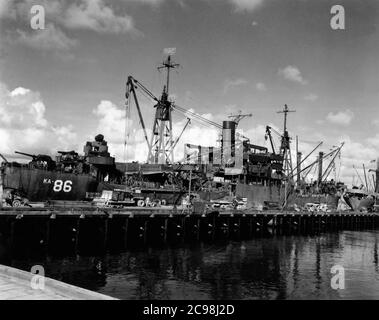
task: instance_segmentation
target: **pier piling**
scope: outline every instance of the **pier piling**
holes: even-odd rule
[[[91,247],[96,247],[108,250],[116,246],[126,248],[132,245],[155,243],[176,243],[186,241],[214,241],[219,238],[226,239],[243,239],[255,236],[262,236],[268,231],[273,234],[279,235],[284,234],[318,233],[337,230],[357,230],[374,229],[378,227],[379,215],[375,213],[339,212],[320,213],[268,211],[264,212],[222,211],[199,214],[176,212],[166,209],[132,209],[125,210],[87,210],[0,210],[0,232],[12,246],[24,250],[25,246],[34,245],[33,250],[39,248],[47,253],[61,247],[69,248],[71,242],[73,251],[79,254]]]

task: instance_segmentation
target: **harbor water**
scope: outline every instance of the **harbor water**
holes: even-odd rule
[[[344,299],[379,299],[379,269],[378,254],[379,230],[366,231],[344,231],[328,232],[312,235],[267,235],[243,241],[227,241],[215,243],[198,243],[166,246],[151,246],[139,247],[124,251],[88,256],[78,256],[12,257],[7,263],[15,267],[26,270],[37,264],[44,266],[46,276],[118,298],[131,300],[148,299]],[[331,287],[331,268],[338,264],[344,268],[345,288],[336,290]]]

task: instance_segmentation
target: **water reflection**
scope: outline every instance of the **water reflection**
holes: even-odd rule
[[[117,254],[109,254],[97,257],[46,258],[39,261],[34,259],[24,260],[12,260],[11,265],[28,270],[32,264],[38,263],[44,265],[48,276],[70,283],[123,299],[302,299],[379,299],[378,243],[379,231],[345,231],[338,233],[327,233],[314,236],[276,236],[215,245],[202,243],[177,247],[138,249]],[[342,265],[345,269],[346,282],[344,290],[335,291],[330,287],[331,267],[337,264]]]

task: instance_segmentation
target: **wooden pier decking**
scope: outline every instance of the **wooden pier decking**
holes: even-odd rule
[[[0,300],[117,300],[117,299],[81,288],[74,286],[46,277],[44,277],[44,289],[33,289],[31,283],[32,278],[34,274],[3,265],[0,265]]]

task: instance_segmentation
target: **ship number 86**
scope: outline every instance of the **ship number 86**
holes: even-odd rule
[[[53,190],[54,192],[58,192],[62,191],[67,193],[71,191],[72,189],[72,181],[70,180],[63,181],[61,180],[55,180],[54,183]]]

